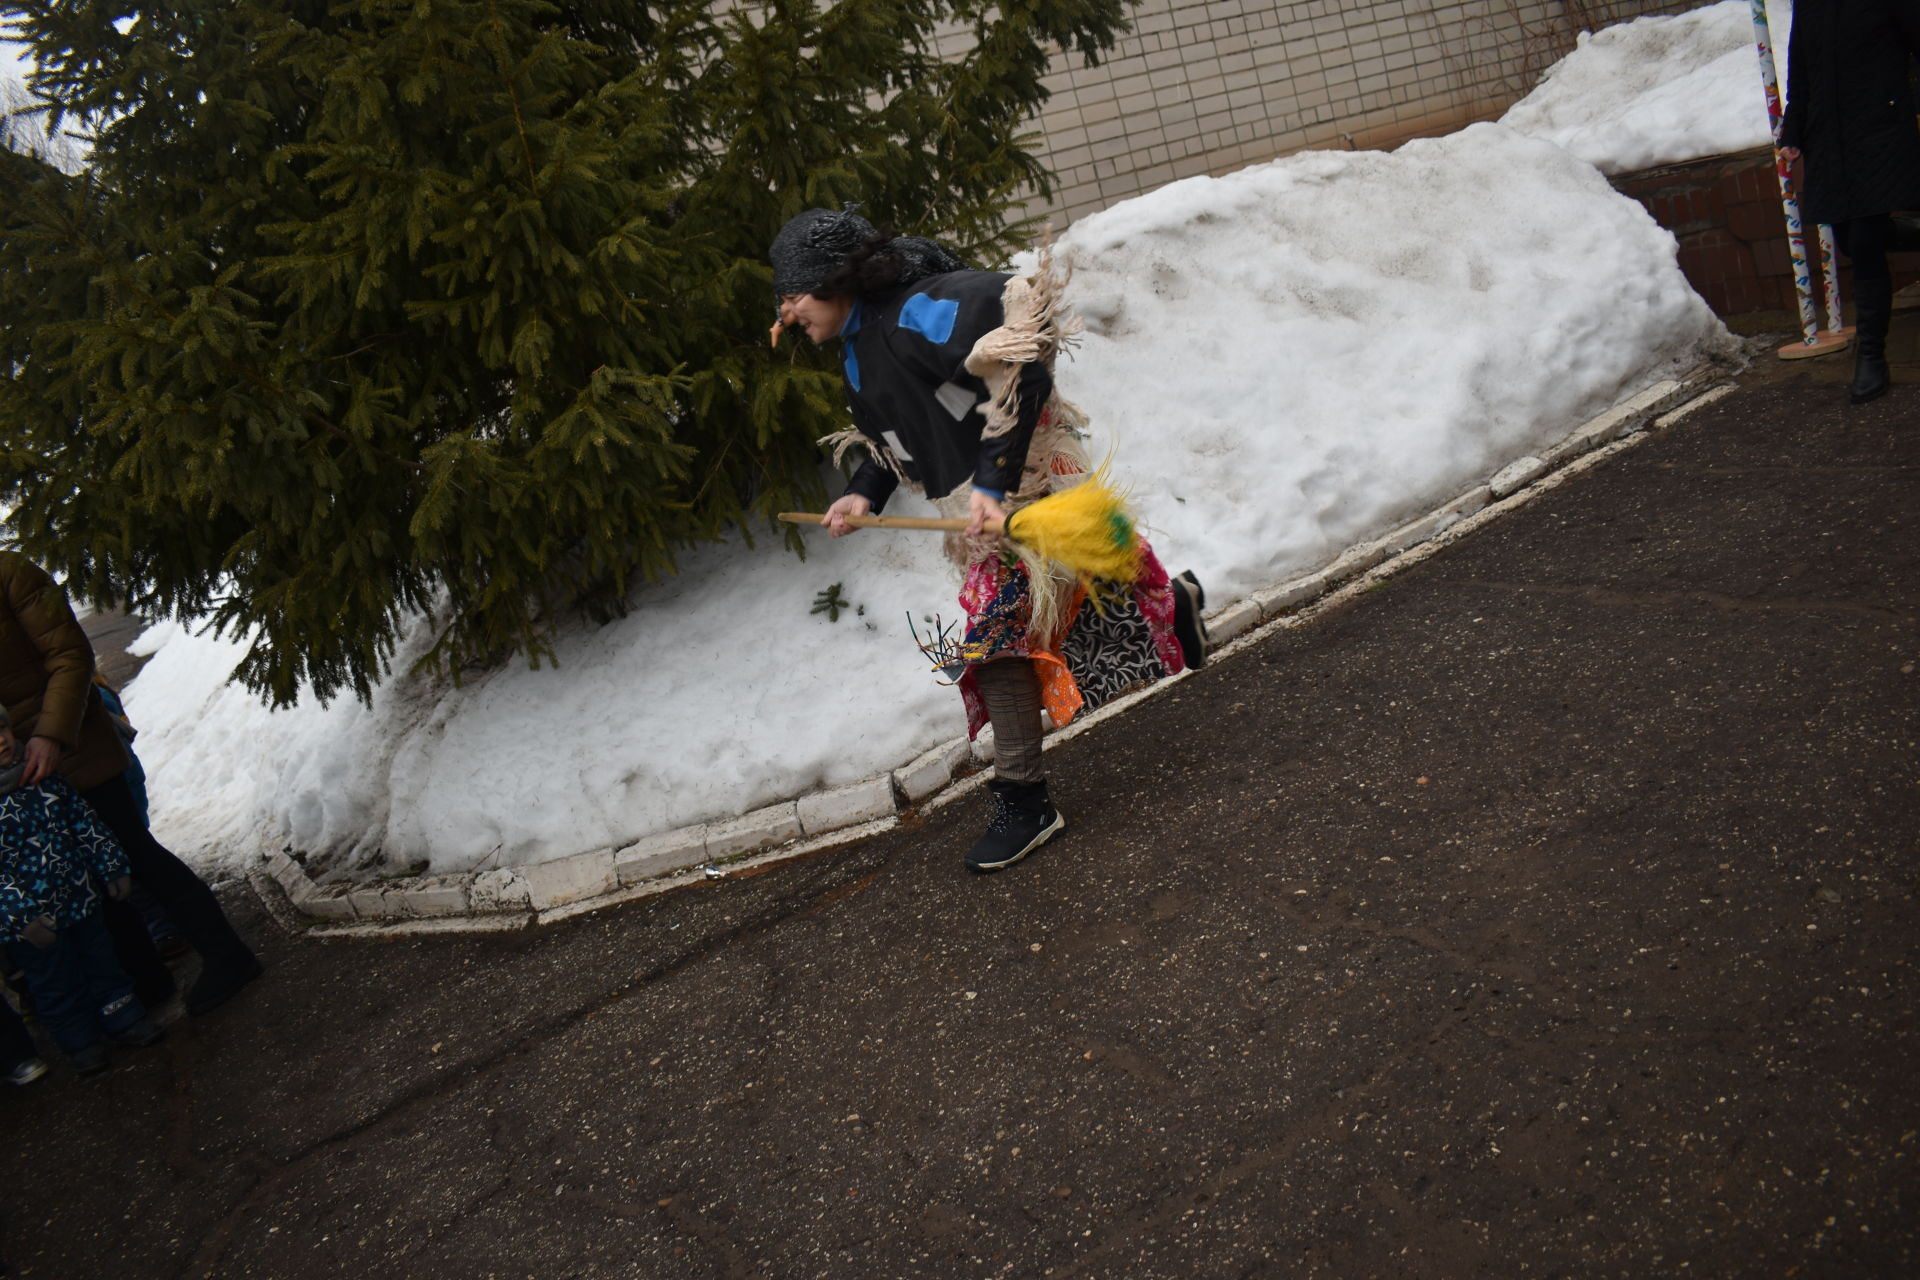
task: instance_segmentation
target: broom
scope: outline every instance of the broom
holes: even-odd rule
[[[1140,574],[1140,543],[1136,525],[1119,495],[1108,482],[1104,468],[1078,484],[1038,500],[1011,514],[1004,522],[988,521],[987,533],[1000,533],[1038,556],[1060,564],[1085,581],[1135,582]],[[849,526],[959,531],[967,528],[970,521],[960,518],[865,516],[847,518]],[[783,512],[777,518],[788,523],[818,525],[824,517],[821,513]]]

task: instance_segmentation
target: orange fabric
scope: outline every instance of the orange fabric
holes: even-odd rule
[[[1055,727],[1065,727],[1084,705],[1084,698],[1063,657],[1052,648],[1034,648],[1031,653],[1043,703]],[[1061,628],[1061,636],[1065,635],[1085,601],[1086,591],[1084,586],[1078,586],[1066,614],[1067,625]]]
[[[1048,651],[1036,651],[1031,654],[1043,704],[1054,725],[1058,727],[1064,726],[1077,714],[1084,700],[1063,658],[1058,654]]]

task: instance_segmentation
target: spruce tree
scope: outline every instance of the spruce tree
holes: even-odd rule
[[[92,134],[88,167],[75,174],[13,149],[0,152],[0,489],[18,545],[86,596],[251,637],[236,677],[273,702],[372,690],[412,613],[431,610],[439,628],[430,662],[448,673],[517,653],[539,662],[568,611],[618,612],[634,580],[672,573],[677,550],[735,529],[764,531],[772,511],[819,499],[817,437],[840,425],[840,394],[830,360],[798,343],[767,350],[773,302],[764,250],[783,221],[803,208],[857,201],[875,222],[948,239],[982,262],[996,261],[1028,231],[1005,221],[1014,201],[1049,184],[1027,134],[1052,49],[1094,59],[1124,27],[1125,0],[773,0],[724,6],[703,1],[352,0],[127,6],[69,0],[4,4],[40,64],[30,84],[54,126]],[[936,57],[936,32],[968,32],[961,55]]]

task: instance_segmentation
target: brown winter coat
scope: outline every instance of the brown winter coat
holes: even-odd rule
[[[50,738],[65,748],[59,770],[76,790],[86,791],[124,771],[131,761],[93,685],[94,655],[90,642],[72,612],[62,588],[41,568],[18,552],[0,551],[0,693],[20,743],[37,736]]]

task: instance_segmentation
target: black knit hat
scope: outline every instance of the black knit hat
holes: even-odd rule
[[[849,206],[842,210],[810,209],[789,220],[777,235],[769,251],[774,274],[775,295],[812,293],[862,244],[876,234],[875,228]]]

